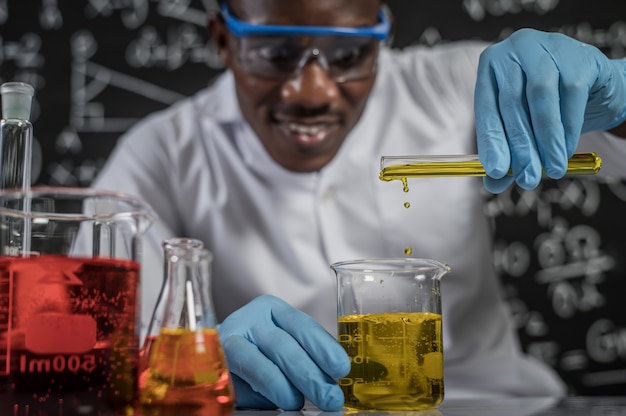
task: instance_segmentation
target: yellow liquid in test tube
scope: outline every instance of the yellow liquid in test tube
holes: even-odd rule
[[[400,180],[405,193],[409,192],[408,178],[451,177],[470,176],[486,176],[486,172],[477,155],[425,155],[421,156],[381,156],[381,169],[378,178],[383,181]],[[597,174],[601,168],[602,162],[599,154],[592,152],[575,153],[568,161],[566,175]],[[408,256],[412,254],[412,247],[405,247],[404,254]],[[410,203],[404,202],[405,208],[409,208]]]
[[[437,156],[382,156],[381,161],[381,170],[379,176],[382,181],[400,180],[404,181],[408,178],[433,177],[476,176],[486,176],[484,168],[476,155],[441,155]],[[567,175],[586,174],[595,174],[600,170],[602,163],[600,156],[592,151],[585,153],[575,153],[568,161]]]

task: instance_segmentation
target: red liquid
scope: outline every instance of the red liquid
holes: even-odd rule
[[[12,414],[21,406],[32,411],[39,406],[58,406],[62,404],[73,407],[86,405],[98,408],[122,408],[132,403],[137,394],[137,377],[138,343],[136,315],[136,305],[138,293],[139,265],[135,262],[127,260],[96,258],[76,258],[58,255],[45,255],[37,257],[0,257],[0,414]],[[5,413],[6,406],[10,406],[12,413]]]

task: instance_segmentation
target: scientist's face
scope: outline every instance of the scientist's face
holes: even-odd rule
[[[242,113],[272,158],[286,169],[299,172],[317,171],[326,165],[336,154],[349,132],[361,117],[376,76],[376,60],[381,40],[370,35],[359,37],[342,36],[331,32],[318,37],[306,32],[313,26],[371,29],[379,22],[380,0],[229,0],[228,13],[210,23],[211,35],[216,44],[225,66],[232,71],[236,85],[236,92]],[[286,26],[296,26],[292,32],[272,34],[254,32],[266,24],[282,30]],[[244,32],[236,33],[239,27],[243,27]]]

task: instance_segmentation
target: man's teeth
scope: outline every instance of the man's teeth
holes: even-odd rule
[[[306,125],[294,123],[289,123],[288,128],[298,134],[305,135],[315,135],[321,132],[325,127],[324,125]]]

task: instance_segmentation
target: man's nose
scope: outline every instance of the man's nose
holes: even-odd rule
[[[282,99],[286,102],[296,103],[308,107],[319,107],[330,104],[331,102],[339,97],[339,90],[338,86],[328,75],[324,69],[316,60],[312,60],[305,64],[296,76],[290,79],[283,84],[281,90]]]

